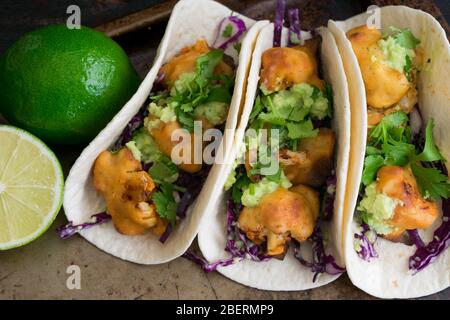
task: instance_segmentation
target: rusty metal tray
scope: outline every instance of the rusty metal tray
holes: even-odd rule
[[[53,229],[66,222],[62,211],[51,228],[42,237],[25,247],[5,252],[0,252],[0,299],[207,299],[372,299],[369,295],[353,286],[345,274],[336,281],[320,288],[298,292],[283,292],[263,291],[247,287],[234,282],[215,272],[206,274],[189,261],[179,258],[169,263],[153,266],[143,266],[123,261],[101,251],[79,236],[63,241],[58,239]],[[163,35],[168,17],[176,1],[170,0],[96,27],[101,31],[112,37],[124,48],[142,78],[150,69],[159,42]],[[311,29],[327,23],[328,19],[344,19],[364,11],[370,5],[402,4],[427,11],[437,18],[448,33],[450,28],[443,15],[434,1],[406,0],[359,0],[287,0],[288,7],[300,7],[302,28]],[[273,0],[221,0],[223,4],[254,19],[268,18],[273,20],[274,4]],[[61,161],[66,175],[83,147],[53,147]],[[71,265],[78,265],[81,270],[81,290],[71,290],[65,285],[68,277],[67,268]],[[425,298],[428,299],[450,299],[450,289]],[[196,241],[191,248],[198,251]]]

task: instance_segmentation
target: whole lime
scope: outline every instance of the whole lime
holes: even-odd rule
[[[27,33],[0,56],[0,112],[11,123],[33,133],[45,141],[58,144],[76,144],[90,141],[112,118],[137,90],[140,80],[123,49],[115,42],[101,33],[86,27],[79,29],[70,29],[63,25],[52,25]]]

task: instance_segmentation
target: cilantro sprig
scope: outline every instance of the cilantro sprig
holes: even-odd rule
[[[223,58],[224,53],[220,50],[213,50],[197,58],[196,64],[196,70],[193,74],[187,73],[181,75],[180,79],[176,81],[170,92],[160,93],[150,98],[157,103],[161,102],[164,105],[169,105],[173,107],[178,120],[182,126],[184,128],[191,132],[194,130],[194,112],[195,108],[202,104],[212,102],[222,102],[228,104],[231,102],[231,96],[233,84],[233,78],[227,75],[214,75],[214,70]]]
[[[152,196],[152,200],[156,207],[157,212],[161,218],[166,219],[174,226],[176,223],[176,218],[177,204],[175,201],[173,194],[174,189],[172,185],[163,183],[159,187],[159,191],[155,192]]]
[[[366,186],[375,181],[378,170],[385,165],[405,166],[409,165],[415,177],[422,196],[436,200],[450,197],[450,185],[448,177],[443,174],[437,169],[424,166],[427,163],[444,160],[434,141],[433,134],[433,128],[434,126],[432,118],[428,121],[425,132],[425,142],[423,150],[417,150],[415,145],[409,143],[411,134],[407,114],[403,112],[397,112],[385,116],[379,124],[371,129],[369,134],[363,173],[362,178],[362,183]]]

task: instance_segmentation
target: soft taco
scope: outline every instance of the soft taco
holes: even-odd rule
[[[207,129],[234,130],[237,123],[253,47],[257,34],[265,22],[255,22],[215,2],[206,0],[181,0],[174,8],[153,66],[134,96],[82,153],[72,168],[67,179],[64,200],[64,208],[69,224],[59,229],[59,234],[64,238],[78,232],[89,241],[101,249],[120,258],[142,264],[155,264],[169,261],[184,253],[195,237],[218,172],[212,163],[205,163],[202,154],[206,145],[202,140],[202,135]],[[172,151],[181,143],[187,142],[187,148],[191,147],[200,138],[200,158],[194,159],[197,155],[192,149],[181,149],[179,160],[174,159]],[[222,140],[223,148],[226,154],[226,142]],[[174,139],[175,131],[181,135]]]
[[[424,12],[401,6],[389,6],[374,10],[381,18],[380,26],[368,24],[376,22],[370,14],[363,14],[341,22],[330,21],[328,26],[335,36],[347,74],[351,99],[351,125],[352,129],[350,167],[346,191],[343,226],[345,262],[350,279],[358,287],[372,295],[385,298],[408,298],[428,295],[447,288],[450,283],[450,186],[448,178],[448,160],[450,156],[449,103],[450,46],[444,30],[432,16]]]
[[[238,127],[229,161],[225,164],[216,182],[218,190],[211,199],[198,236],[199,246],[205,259],[188,254],[189,258],[200,264],[205,271],[216,270],[233,280],[252,287],[267,290],[302,290],[320,286],[332,281],[345,271],[340,251],[342,210],[349,151],[350,131],[350,106],[345,74],[334,39],[328,30],[321,28],[313,34],[299,30],[298,9],[289,10],[290,28],[283,28],[284,6],[279,0],[275,23],[265,27],[259,34],[253,54],[243,112]],[[273,170],[266,170],[275,163]],[[258,154],[253,159],[251,154]]]

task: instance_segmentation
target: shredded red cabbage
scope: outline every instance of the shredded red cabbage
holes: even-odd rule
[[[231,44],[237,41],[241,35],[247,31],[247,28],[244,21],[236,16],[230,16],[223,19],[219,24],[218,33],[214,42],[213,47],[224,50]],[[225,28],[230,25],[232,26],[232,31],[231,35],[224,37],[226,36],[223,35]]]
[[[240,259],[248,258],[254,261],[260,262],[261,261],[267,261],[271,257],[266,256],[262,247],[251,242],[245,235],[238,227],[236,221],[237,221],[237,217],[242,208],[242,205],[235,205],[231,199],[227,199],[227,241],[225,251],[231,253],[234,258],[242,258]]]
[[[356,241],[359,241],[359,245],[360,249],[359,252],[357,249],[358,256],[362,259],[366,261],[370,261],[371,258],[378,258],[378,255],[374,247],[374,244],[376,240],[372,242],[367,238],[366,232],[369,232],[370,230],[369,226],[364,223],[361,225],[362,229],[362,230],[361,234],[356,233],[355,232],[354,237]],[[376,236],[376,233],[373,234]]]
[[[167,240],[171,233],[173,229],[172,225],[170,224],[168,224],[164,232],[160,237],[159,240],[161,243],[165,243],[166,239]]]
[[[293,46],[299,44],[301,40],[301,31],[299,13],[299,9],[297,8],[293,8],[295,9],[289,9],[288,12],[289,22],[290,26],[289,27],[288,42],[288,46]]]
[[[329,177],[327,178],[326,183],[326,187],[323,199],[322,209],[323,219],[325,221],[329,221],[332,219],[334,211],[334,204],[336,192],[337,176],[336,178],[335,170],[333,169]]]
[[[424,246],[418,247],[415,253],[410,257],[409,262],[409,269],[416,273],[422,270],[431,263],[442,253],[450,246],[450,200],[446,199],[447,200],[443,200],[442,206],[443,212],[443,221],[441,225],[434,233],[433,240]]]
[[[325,251],[324,243],[320,227],[320,220],[318,220],[315,227],[314,232],[308,240],[312,242],[312,262],[308,261],[301,256],[300,247],[300,243],[294,240],[294,256],[300,263],[306,267],[310,268],[314,274],[313,278],[313,282],[316,281],[318,276],[322,273],[326,273],[331,275],[335,275],[340,274],[345,272],[345,268],[339,266],[332,255],[327,255]]]
[[[419,248],[424,247],[425,245],[418,232],[417,229],[413,229],[415,230],[407,230],[407,231],[409,238],[416,247]]]
[[[273,43],[273,47],[280,47],[281,45],[281,41],[283,25],[285,12],[286,2],[285,0],[277,0],[276,7],[276,11],[274,23],[274,32]]]
[[[165,73],[158,73],[158,74],[153,84],[151,92],[154,93],[163,91],[167,89],[165,83]]]
[[[231,199],[227,199],[227,240],[225,250],[231,254],[231,257],[223,259],[210,263],[203,258],[191,252],[184,252],[183,257],[197,264],[206,272],[216,271],[219,266],[227,266],[240,261],[246,258],[259,262],[262,261],[266,261],[271,258],[264,255],[262,248],[248,240],[238,227],[236,223],[238,213],[242,209],[242,205],[235,205]]]
[[[203,258],[191,252],[187,251],[181,256],[193,262],[198,265],[202,268],[204,272],[208,273],[216,270],[220,266],[227,266],[233,264],[235,258],[231,257],[226,259],[221,259],[215,262],[211,263],[210,263]]]
[[[178,186],[185,188],[186,190],[182,195],[177,207],[177,216],[180,218],[184,218],[189,207],[195,200],[199,194],[205,182],[209,172],[212,166],[203,165],[202,169],[198,172],[194,173],[189,173],[182,171],[179,172],[179,177],[175,183]]]
[[[125,128],[112,148],[112,150],[118,150],[131,140],[134,132],[141,127],[142,127],[144,119],[147,116],[148,112],[147,107],[145,104],[132,118],[129,122]]]
[[[96,225],[102,224],[107,222],[111,220],[111,216],[107,213],[105,212],[101,212],[91,216],[91,219],[93,219],[93,222],[88,222],[77,225],[74,225],[72,221],[69,221],[67,224],[60,227],[56,229],[56,231],[58,235],[61,239],[66,239],[81,231],[82,230],[88,229]]]

